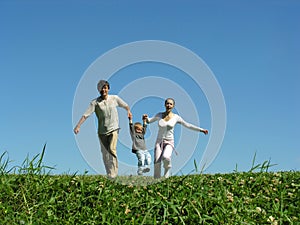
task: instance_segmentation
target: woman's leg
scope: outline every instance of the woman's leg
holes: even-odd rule
[[[161,176],[161,162],[162,150],[161,146],[162,147],[160,143],[158,142],[157,141],[155,146],[154,153],[154,178],[160,178]]]
[[[172,166],[171,163],[171,159],[173,148],[173,146],[169,144],[167,144],[164,148],[163,154],[162,157],[164,169],[164,177],[167,178],[170,176],[170,170]]]

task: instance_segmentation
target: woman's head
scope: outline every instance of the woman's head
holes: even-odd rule
[[[175,106],[175,100],[172,98],[168,98],[165,100],[165,104],[166,110],[172,110]]]
[[[175,107],[175,100],[172,98],[167,98],[165,101],[165,105],[168,103],[172,103]]]

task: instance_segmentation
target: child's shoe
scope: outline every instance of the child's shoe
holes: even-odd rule
[[[151,168],[147,167],[143,169],[143,173],[146,173],[150,171],[150,169]]]
[[[138,175],[142,175],[144,170],[140,168],[139,168],[137,172]]]

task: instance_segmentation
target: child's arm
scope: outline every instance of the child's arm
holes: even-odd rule
[[[130,115],[128,116],[129,122],[129,126],[131,135],[133,132],[134,127],[133,129],[132,115]]]
[[[147,126],[147,118],[143,116],[143,134],[147,133],[146,132]]]

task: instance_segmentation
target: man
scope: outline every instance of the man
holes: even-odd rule
[[[74,129],[74,133],[78,134],[80,130],[80,127],[91,114],[95,111],[98,121],[98,134],[101,147],[102,156],[108,178],[115,178],[118,174],[118,169],[117,152],[116,148],[118,139],[119,125],[117,107],[121,107],[127,110],[128,117],[132,116],[129,106],[119,96],[115,95],[109,95],[110,86],[108,82],[104,80],[100,80],[97,85],[97,88],[100,94],[100,96],[92,101],[86,111],[83,115]]]

